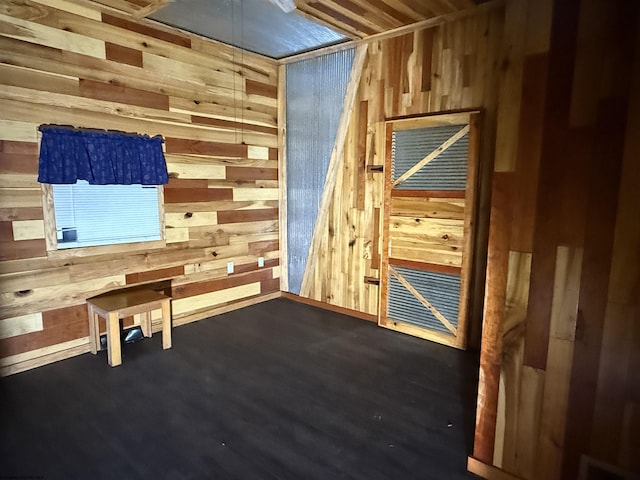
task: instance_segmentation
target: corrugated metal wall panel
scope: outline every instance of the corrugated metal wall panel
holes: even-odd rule
[[[464,190],[466,186],[468,144],[468,134],[467,134],[405,181],[398,185],[396,189],[435,190]],[[392,179],[395,180],[464,127],[464,125],[449,125],[443,126],[405,130],[393,131],[392,148]]]
[[[457,327],[458,319],[458,310],[460,291],[460,276],[451,274],[424,271],[402,267],[394,267],[398,272],[453,325]],[[389,288],[387,316],[391,319],[430,329],[447,334],[451,333],[415,296],[406,289],[394,275],[389,274]]]
[[[353,61],[355,50],[350,49],[287,65],[286,75],[287,135],[287,216],[289,291],[299,295],[309,247],[314,228],[332,149],[334,144]]]

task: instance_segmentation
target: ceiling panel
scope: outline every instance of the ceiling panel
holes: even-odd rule
[[[288,14],[272,3],[277,0],[93,0],[97,2],[138,17],[144,16],[171,26],[277,59],[353,39],[363,38],[419,22],[470,9],[487,0],[295,0],[296,9]]]
[[[316,21],[299,15],[296,10],[290,13],[286,13],[266,0],[175,0],[147,17],[166,24],[276,59],[348,40],[345,36]]]

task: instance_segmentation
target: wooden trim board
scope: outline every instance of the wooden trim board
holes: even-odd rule
[[[307,298],[283,291],[281,297],[287,299],[327,310],[376,323],[377,321],[377,316],[354,310]]]
[[[228,304],[216,306],[210,309],[204,310],[172,320],[174,327],[183,325],[221,314],[236,310],[281,297],[281,293],[280,291],[262,295],[260,295],[247,299],[228,303]]]
[[[472,473],[488,480],[523,480],[522,478],[511,474],[494,466],[488,465],[470,456],[467,463],[467,470]]]
[[[289,291],[288,280],[288,246],[287,223],[287,179],[286,161],[286,65],[280,65],[278,73],[278,97],[280,100],[278,103],[278,181],[280,194],[279,201],[279,238],[280,260],[280,291]]]

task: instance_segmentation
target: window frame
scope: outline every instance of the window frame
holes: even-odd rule
[[[158,249],[166,247],[166,233],[164,199],[164,185],[157,185],[158,199],[158,209],[160,228],[160,240],[155,240],[138,242],[122,243],[106,245],[78,247],[59,249],[56,229],[55,210],[53,192],[53,185],[49,184],[41,184],[46,251],[48,257],[62,258],[81,257],[118,253]]]

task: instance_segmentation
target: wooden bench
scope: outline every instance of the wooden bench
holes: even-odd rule
[[[100,347],[99,316],[106,319],[108,362],[111,367],[119,366],[122,362],[120,339],[120,319],[137,314],[142,314],[141,327],[145,337],[151,337],[152,333],[151,324],[151,310],[162,309],[162,333],[163,349],[171,349],[171,325],[170,298],[158,292],[150,290],[123,290],[97,296],[87,299],[89,322],[91,353],[96,354]]]

